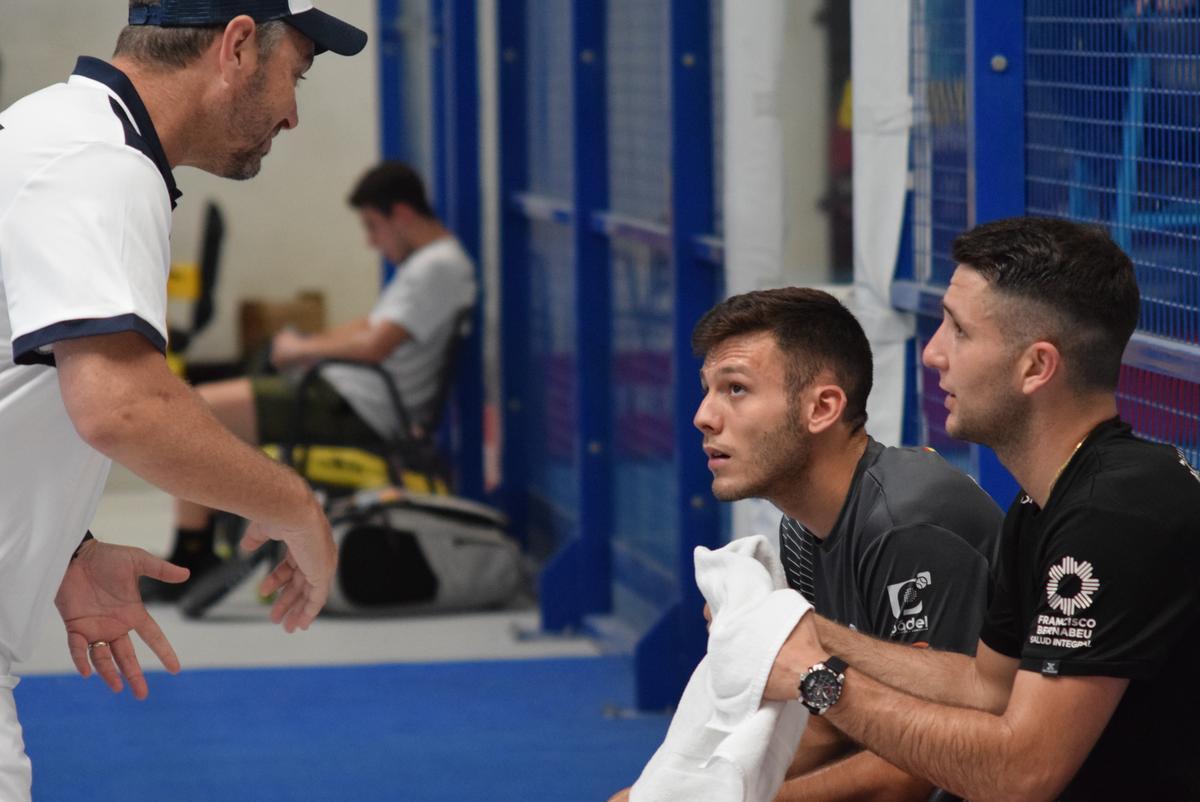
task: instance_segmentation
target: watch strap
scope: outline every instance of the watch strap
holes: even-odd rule
[[[848,667],[847,662],[839,657],[835,656],[831,656],[824,661],[824,665],[833,671],[837,674],[842,675]]]

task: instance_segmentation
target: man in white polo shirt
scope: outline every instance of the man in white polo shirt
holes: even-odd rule
[[[421,177],[408,165],[390,160],[372,168],[356,183],[348,202],[358,212],[370,245],[398,268],[369,313],[328,331],[306,337],[286,329],[273,338],[271,358],[282,374],[207,383],[196,388],[220,421],[251,444],[290,442],[295,435],[298,385],[302,370],[324,359],[343,359],[379,365],[394,383],[411,425],[427,428],[441,400],[437,395],[461,313],[472,308],[476,297],[475,269],[463,246],[432,212]],[[305,392],[305,432],[314,441],[374,440],[395,435],[399,421],[387,389],[377,374],[353,366],[329,365]],[[142,582],[142,595],[148,601],[177,601],[194,581],[221,562],[214,552],[214,530],[211,509],[182,498],[176,504],[176,533],[169,560],[192,571],[185,583]]]
[[[64,620],[71,654],[81,675],[97,671],[115,692],[125,679],[140,699],[147,691],[129,632],[135,629],[171,671],[180,668],[172,649],[142,605],[136,588],[139,574],[180,582],[188,574],[143,552],[84,537],[113,458],[173,494],[241,514],[255,523],[250,546],[275,538],[288,544],[288,556],[264,583],[263,591],[281,590],[272,617],[289,631],[308,626],[324,603],[335,566],[335,552],[323,512],[302,480],[228,433],[190,389],[172,375],[165,364],[165,293],[172,209],[180,195],[171,170],[184,164],[238,180],[255,176],[275,134],[298,124],[294,86],[318,52],[358,53],[366,34],[298,0],[195,2],[133,0],[112,63],[81,57],[69,80],[32,94],[0,113],[0,479],[0,800],[28,800],[32,780],[12,697],[11,665],[29,653],[33,626],[53,598]]]

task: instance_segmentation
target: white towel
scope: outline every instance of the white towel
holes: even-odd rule
[[[808,711],[798,702],[762,702],[762,693],[778,651],[801,617],[812,607],[800,594],[788,589],[780,560],[767,538],[761,535],[736,540],[716,552],[699,546],[695,551],[696,581],[713,614],[707,653],[688,683],[664,741],[644,769],[631,791],[630,802],[770,802],[781,787],[807,721]]]

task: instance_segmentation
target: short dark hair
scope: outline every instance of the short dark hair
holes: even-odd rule
[[[371,169],[359,179],[348,199],[349,204],[356,209],[373,208],[386,215],[390,213],[395,204],[405,204],[424,217],[435,218],[434,213],[428,201],[422,179],[412,167],[399,161],[385,161]]]
[[[1112,391],[1117,385],[1123,352],[1138,322],[1140,303],[1133,263],[1102,227],[1058,219],[1029,217],[1015,217],[982,224],[960,235],[952,245],[955,261],[978,271],[1009,304],[1004,329],[1023,344],[1040,338],[1053,342],[1063,355],[1068,378],[1080,389]]]
[[[787,287],[776,289],[756,291],[730,297],[708,311],[692,331],[692,346],[695,354],[702,357],[731,337],[761,332],[771,332],[778,347],[788,359],[785,368],[789,388],[796,396],[824,370],[831,372],[848,399],[841,419],[855,432],[867,422],[866,404],[873,382],[873,365],[870,345],[860,324],[847,308],[829,293],[811,288]]]
[[[127,57],[144,64],[169,69],[183,69],[198,59],[224,30],[224,26],[163,27],[151,25],[131,25],[125,27],[119,35],[113,55]],[[256,24],[258,52],[263,56],[269,56],[283,36],[285,22],[275,20]],[[129,0],[129,9],[160,6],[161,0]]]

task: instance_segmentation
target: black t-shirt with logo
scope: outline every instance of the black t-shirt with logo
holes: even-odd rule
[[[838,519],[828,536],[820,541],[795,520],[785,516],[780,525],[781,555],[789,585],[802,593],[822,616],[881,638],[974,654],[988,602],[989,564],[995,549],[1004,514],[975,482],[929,449],[892,448],[869,439]]]
[[[1200,800],[1200,477],[1175,447],[1147,442],[1133,435],[1128,425],[1115,418],[1094,429],[1057,481],[1045,508],[1041,510],[1022,492],[1006,516],[994,578],[994,596],[982,634],[983,641],[997,652],[1020,660],[1020,669],[1052,676],[1111,676],[1131,680],[1106,729],[1061,799],[1066,800],[1136,799]]]

